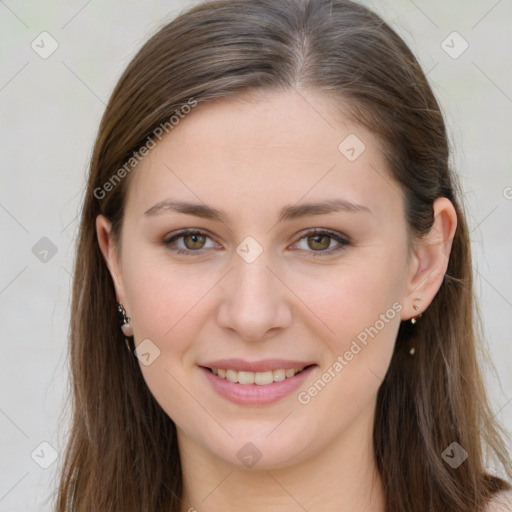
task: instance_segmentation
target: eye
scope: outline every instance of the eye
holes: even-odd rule
[[[216,244],[207,246],[207,240],[211,239],[208,234],[202,231],[198,230],[187,229],[175,234],[169,238],[164,239],[164,243],[169,249],[178,254],[193,255],[202,253],[206,249],[216,247]]]
[[[339,233],[321,229],[315,229],[307,232],[295,245],[302,243],[302,247],[298,248],[311,253],[311,256],[315,257],[334,253],[344,249],[351,244],[350,239],[346,236]]]

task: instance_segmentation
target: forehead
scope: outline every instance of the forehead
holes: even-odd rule
[[[142,212],[157,202],[169,197],[202,200],[218,208],[227,209],[230,204],[237,208],[278,209],[282,204],[304,200],[324,199],[328,193],[332,198],[338,193],[355,202],[364,203],[370,201],[377,210],[387,210],[401,198],[399,187],[393,184],[380,148],[380,142],[370,131],[349,121],[342,116],[331,98],[318,94],[292,92],[255,93],[201,103],[192,110],[141,162],[134,173],[128,196],[128,206]]]
[[[340,137],[351,125],[343,116],[335,115],[335,102],[324,95],[301,92],[291,90],[270,92],[256,91],[229,98],[222,98],[198,104],[173,130],[167,137],[169,144],[186,148],[192,158],[197,154],[208,152],[210,156],[217,156],[221,151],[223,157],[229,156],[230,160],[239,158],[244,161],[257,151],[261,159],[269,155],[274,158],[282,154],[288,162],[294,155],[297,160],[308,156],[317,161],[333,161],[333,156],[338,157]],[[374,137],[362,128],[351,126],[362,138]],[[293,148],[294,154],[289,153]]]

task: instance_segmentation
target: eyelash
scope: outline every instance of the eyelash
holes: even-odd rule
[[[339,243],[339,245],[332,248],[319,251],[305,251],[309,252],[311,257],[320,257],[338,252],[353,244],[348,237],[326,229],[315,228],[304,233],[294,245],[304,239],[312,236],[325,235]],[[177,233],[170,238],[164,240],[163,244],[177,254],[191,256],[201,255],[206,249],[202,249],[194,250],[188,249],[170,248],[171,244],[177,240],[188,235],[197,235],[204,236],[211,239],[211,237],[204,231],[192,229],[187,229]]]

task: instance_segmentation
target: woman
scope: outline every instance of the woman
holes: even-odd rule
[[[424,74],[407,46],[378,16],[350,0],[222,0],[204,3],[185,12],[150,39],[131,62],[113,92],[101,124],[93,154],[79,237],[72,310],[71,353],[75,415],[55,510],[139,511],[298,510],[419,512],[511,510],[509,483],[487,471],[486,452],[503,467],[503,478],[512,478],[510,461],[484,392],[478,365],[478,345],[474,325],[470,242],[456,179],[450,167],[447,137],[442,115]]]

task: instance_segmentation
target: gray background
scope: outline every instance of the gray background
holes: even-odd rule
[[[79,207],[88,163],[99,120],[115,82],[135,51],[153,32],[191,2],[181,1],[130,2],[89,0],[35,2],[0,1],[0,36],[3,47],[0,78],[1,142],[0,223],[2,232],[0,278],[1,351],[0,364],[1,393],[0,398],[0,511],[50,511],[48,500],[61,458],[52,463],[52,448],[62,456],[67,425],[62,412],[67,390],[67,335],[72,262]],[[495,413],[508,430],[512,431],[512,172],[510,159],[512,100],[512,0],[433,1],[390,0],[381,2],[365,2],[392,24],[411,46],[426,71],[445,113],[454,150],[453,162],[462,179],[473,242],[476,291],[480,299],[486,337],[497,374],[487,370],[487,379]],[[59,45],[55,52],[43,59],[31,46],[33,41],[40,54],[51,50],[52,39],[39,35],[46,30]],[[40,238],[48,237],[57,252],[37,253],[49,245]],[[455,59],[464,47],[464,39],[470,47]]]

